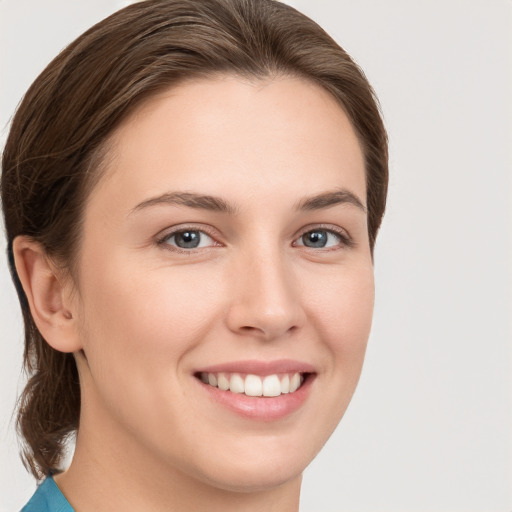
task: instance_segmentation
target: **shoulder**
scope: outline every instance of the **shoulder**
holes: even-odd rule
[[[27,504],[22,508],[20,512],[75,512],[64,496],[51,476],[48,476],[38,487],[34,494]]]

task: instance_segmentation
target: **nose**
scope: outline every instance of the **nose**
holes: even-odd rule
[[[284,336],[300,328],[304,323],[306,315],[301,301],[300,284],[294,277],[293,266],[278,254],[263,255],[259,253],[246,258],[236,265],[236,270],[231,277],[232,291],[230,303],[227,315],[227,323],[230,330],[238,334],[255,337],[264,340],[274,340]]]

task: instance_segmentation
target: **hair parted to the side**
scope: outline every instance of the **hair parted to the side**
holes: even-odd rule
[[[101,164],[108,151],[108,137],[124,118],[145,99],[184,80],[221,74],[235,74],[252,79],[291,75],[312,81],[331,93],[345,110],[359,138],[365,158],[367,189],[368,234],[372,250],[385,208],[388,176],[387,138],[375,96],[363,73],[347,54],[316,23],[285,4],[270,0],[147,0],[126,7],[91,28],[60,53],[39,76],[27,92],[14,117],[2,158],[1,193],[8,244],[9,265],[23,311],[25,330],[24,362],[29,378],[19,402],[17,427],[24,442],[23,457],[25,464],[37,478],[59,471],[66,438],[78,428],[80,409],[80,387],[74,356],[56,351],[47,344],[36,327],[15,269],[12,248],[14,237],[25,234],[42,245],[48,255],[72,276],[75,257],[79,247],[82,215],[86,198],[101,175]]]

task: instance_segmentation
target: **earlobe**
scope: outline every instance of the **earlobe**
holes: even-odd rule
[[[76,316],[73,309],[66,286],[59,277],[57,270],[50,260],[41,244],[25,236],[17,236],[13,243],[13,251],[16,269],[19,278],[28,301],[33,319],[39,331],[50,346],[62,352],[74,352],[82,348],[78,333]]]

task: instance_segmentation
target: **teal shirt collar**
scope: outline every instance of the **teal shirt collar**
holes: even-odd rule
[[[58,487],[51,475],[50,475],[40,484],[32,497],[21,511],[22,512],[74,512],[74,510],[71,506]]]

